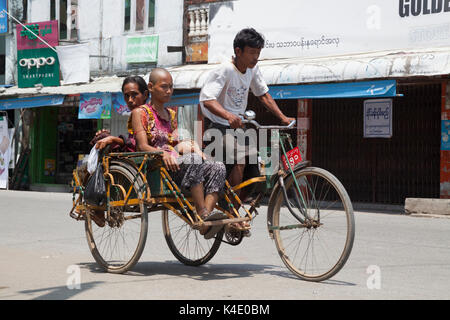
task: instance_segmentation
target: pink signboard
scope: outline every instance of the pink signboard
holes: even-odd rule
[[[36,34],[37,35],[48,43],[51,47],[58,46],[59,37],[58,28],[58,20],[41,22],[26,24],[26,26],[29,30],[20,25],[16,25],[17,35],[17,50],[22,50],[43,48],[47,48],[47,45],[37,38]]]

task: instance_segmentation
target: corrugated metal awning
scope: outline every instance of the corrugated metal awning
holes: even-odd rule
[[[352,55],[316,58],[306,58],[267,60],[260,61],[258,65],[268,85],[304,84],[311,83],[343,82],[364,80],[427,76],[446,75],[450,74],[450,47],[426,49],[406,51],[408,50],[389,51]],[[208,65],[190,65],[175,67],[169,69],[174,79],[174,86],[178,89],[200,89],[203,85],[210,70],[216,68],[218,64]]]
[[[19,97],[35,96],[58,95],[74,95],[84,93],[109,92],[120,92],[124,78],[122,77],[112,76],[114,77],[103,77],[94,79],[93,81],[89,83],[66,85],[52,87],[30,88],[19,88],[16,86],[8,88],[0,88],[0,98],[16,96]]]

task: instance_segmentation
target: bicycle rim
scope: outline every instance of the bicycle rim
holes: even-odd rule
[[[208,240],[203,237],[198,230],[193,229],[189,224],[172,212],[164,209],[162,217],[163,229],[165,238],[170,250],[178,260],[184,264],[192,266],[198,266],[206,263],[212,259],[217,252],[221,244],[222,238],[224,233],[223,229],[213,238]]]
[[[116,273],[123,273],[127,271],[135,265],[139,259],[144,248],[147,235],[148,221],[147,207],[142,203],[138,205],[115,208],[112,208],[111,215],[113,219],[106,222],[104,227],[100,227],[92,220],[90,216],[86,220],[85,228],[89,246],[92,254],[97,263],[107,272]],[[114,201],[125,200],[124,191],[127,192],[132,185],[132,190],[130,198],[134,199],[141,195],[140,189],[141,183],[140,179],[134,182],[134,175],[123,167],[118,165],[111,165],[110,172],[114,178],[115,185],[111,186],[111,192],[110,201]],[[124,187],[121,191],[119,186]]]
[[[353,210],[348,194],[337,178],[325,170],[317,168],[307,168],[296,173],[296,179],[300,189],[299,194],[292,178],[286,179],[285,184],[287,192],[287,200],[285,198],[281,189],[274,201],[272,219],[272,229],[277,248],[282,260],[289,270],[302,279],[309,281],[323,281],[333,276],[343,267],[349,256],[352,248],[355,233]],[[307,218],[304,223],[299,222],[290,212],[286,206],[286,200],[291,206],[297,215],[303,217],[302,210],[311,219],[309,224]]]

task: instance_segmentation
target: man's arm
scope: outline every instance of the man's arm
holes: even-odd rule
[[[216,100],[209,100],[207,101],[203,101],[203,104],[205,108],[215,115],[220,117],[228,121],[231,127],[231,128],[235,129],[237,128],[241,128],[242,126],[241,118],[224,109],[220,103]]]
[[[284,125],[288,125],[295,119],[293,118],[286,117],[279,108],[277,104],[270,94],[268,92],[263,95],[258,97],[259,100],[263,103],[265,107],[277,117],[280,119],[283,124]]]

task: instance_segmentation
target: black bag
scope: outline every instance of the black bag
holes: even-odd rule
[[[103,174],[103,168],[101,163],[99,163],[96,169],[89,179],[86,186],[84,193],[84,198],[87,204],[99,206],[103,206],[106,202],[106,189],[105,182]]]

